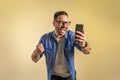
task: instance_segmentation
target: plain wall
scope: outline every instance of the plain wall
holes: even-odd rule
[[[87,39],[91,45],[92,49],[92,53],[90,55],[86,55],[82,53],[76,49],[75,52],[75,62],[77,73],[77,80],[120,80],[120,4],[120,0],[0,0],[0,80],[46,80],[47,78],[46,66],[45,61],[45,57],[44,57],[37,63],[32,62],[31,57],[31,55],[35,48],[42,34],[46,33],[50,31],[54,30],[54,28],[52,24],[54,11],[55,12],[60,10],[64,10],[68,12],[70,17],[71,22],[70,29],[74,31],[75,25],[76,23],[80,23],[84,24],[85,34],[86,32]]]

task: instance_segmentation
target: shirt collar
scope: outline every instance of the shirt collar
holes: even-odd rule
[[[57,38],[54,31],[53,30],[52,35],[57,41]],[[69,30],[67,30],[65,35],[64,38],[67,39]]]

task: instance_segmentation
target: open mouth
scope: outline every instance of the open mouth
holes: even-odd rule
[[[60,28],[60,32],[62,33],[66,32],[67,29],[65,28]]]

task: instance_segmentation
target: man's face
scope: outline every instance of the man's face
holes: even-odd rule
[[[57,17],[59,18],[55,19],[57,20],[53,22],[54,26],[55,26],[55,30],[57,34],[57,36],[61,36],[61,37],[65,35],[67,30],[70,23],[68,18],[69,17],[65,15],[61,15]]]

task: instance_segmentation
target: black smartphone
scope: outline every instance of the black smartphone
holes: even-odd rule
[[[76,24],[76,27],[75,32],[78,31],[82,32],[83,33],[84,33],[83,26],[83,24]]]

